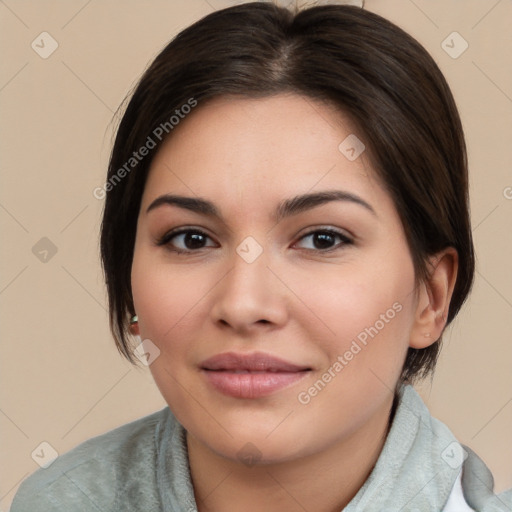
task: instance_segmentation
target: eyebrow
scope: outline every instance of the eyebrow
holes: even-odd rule
[[[367,202],[358,196],[349,192],[338,190],[329,190],[299,195],[283,201],[279,204],[275,211],[274,217],[277,223],[286,218],[325,204],[336,201],[349,202],[363,207],[377,217],[377,215],[373,207]],[[149,206],[146,211],[147,213],[163,205],[173,205],[199,214],[224,220],[218,208],[211,202],[202,198],[165,194],[155,199]]]

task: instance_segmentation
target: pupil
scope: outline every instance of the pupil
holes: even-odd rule
[[[190,249],[196,248],[200,248],[202,247],[203,239],[202,241],[203,235],[197,233],[188,233],[185,238],[185,245]]]
[[[315,237],[315,246],[318,248],[327,248],[331,246],[332,242],[332,235],[328,233],[320,233],[322,234],[317,234]]]

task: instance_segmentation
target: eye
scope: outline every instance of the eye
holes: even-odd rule
[[[215,242],[209,245],[205,245],[207,241],[212,239],[205,233],[197,229],[179,229],[166,233],[162,238],[157,241],[157,246],[168,246],[169,249],[178,253],[190,253],[204,248],[208,246],[216,246]]]
[[[301,237],[300,241],[308,240],[310,242],[303,245],[307,246],[301,248],[322,252],[327,252],[335,250],[343,246],[352,244],[353,242],[349,237],[342,233],[332,229],[316,229],[318,230],[312,231]]]
[[[157,246],[166,246],[171,250],[177,253],[191,253],[207,247],[216,247],[216,245],[208,235],[202,231],[197,229],[185,229],[181,228],[167,233],[157,241]],[[302,236],[299,241],[295,246],[302,245],[301,249],[311,250],[321,252],[329,252],[340,248],[345,245],[349,245],[354,242],[345,234],[336,230],[330,229],[317,229]]]

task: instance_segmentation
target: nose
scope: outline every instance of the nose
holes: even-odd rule
[[[229,328],[240,334],[248,334],[265,330],[270,330],[285,324],[288,317],[288,307],[289,291],[272,268],[270,258],[265,250],[255,261],[248,262],[234,251],[229,263],[229,270],[214,289],[212,297],[213,306],[211,311],[212,321],[223,329]]]

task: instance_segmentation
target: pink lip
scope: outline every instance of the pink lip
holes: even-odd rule
[[[226,395],[238,398],[257,398],[269,395],[277,391],[289,386],[305,377],[311,368],[294,364],[264,353],[257,353],[249,355],[239,354],[230,352],[217,355],[204,361],[200,366],[209,383],[219,391]]]

